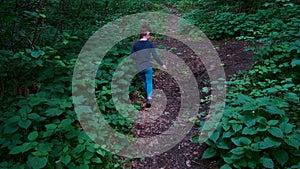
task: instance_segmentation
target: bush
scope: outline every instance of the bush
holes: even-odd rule
[[[226,105],[220,125],[217,129],[206,142],[210,147],[203,153],[203,158],[220,157],[219,163],[222,169],[229,168],[295,168],[299,167],[300,153],[299,147],[300,145],[300,124],[298,114],[300,101],[299,70],[300,66],[299,62],[300,44],[298,27],[300,26],[298,14],[300,10],[299,6],[292,3],[283,3],[278,1],[277,3],[270,3],[264,4],[265,9],[261,9],[252,14],[242,13],[234,14],[230,12],[219,12],[204,20],[198,19],[203,17],[199,12],[195,15],[186,15],[193,16],[192,20],[208,34],[208,36],[214,39],[234,39],[250,41],[253,45],[246,48],[248,50],[253,50],[255,62],[253,68],[246,73],[239,75],[227,82],[229,89],[228,97],[226,101]]]

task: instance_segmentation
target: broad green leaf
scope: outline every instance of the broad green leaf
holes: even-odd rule
[[[30,115],[29,113],[27,117],[30,119],[34,120],[39,118],[41,116],[36,113],[30,113]]]
[[[243,155],[241,154],[245,153],[245,149],[242,147],[237,147],[233,149],[230,151],[230,152],[236,155]]]
[[[82,164],[78,167],[81,169],[89,169],[89,168],[88,164]]]
[[[213,157],[216,155],[217,155],[217,151],[213,148],[209,147],[210,148],[207,148],[204,152],[202,156],[202,159],[205,159]]]
[[[242,134],[247,135],[253,135],[257,133],[256,129],[253,127],[250,128],[246,127],[242,130]]]
[[[95,152],[103,157],[106,155],[106,151],[105,151],[101,149],[100,149]]]
[[[273,147],[278,147],[282,144],[281,143],[280,141],[277,141],[273,138],[268,137],[266,138],[262,141],[257,143],[252,144],[253,147],[256,148],[261,149],[265,149]]]
[[[76,153],[81,153],[83,150],[84,152],[85,146],[81,144],[79,144],[73,149],[73,153],[78,154]]]
[[[266,123],[268,123],[268,125],[273,126],[279,123],[279,120],[270,120]]]
[[[254,152],[260,152],[261,151],[260,144],[263,142],[259,142],[255,143],[252,143],[249,149]]]
[[[245,110],[248,111],[252,111],[256,110],[260,107],[257,103],[256,105],[256,102],[247,102],[249,103],[244,103],[242,107],[244,111]]]
[[[65,119],[63,120],[62,120],[58,127],[63,129],[66,130],[71,129],[73,126],[70,124],[74,122],[73,121],[72,119]]]
[[[282,87],[285,89],[289,89],[295,86],[294,84],[284,84]]]
[[[63,148],[63,152],[65,153],[68,152],[69,148],[68,146],[67,146]]]
[[[230,158],[233,156],[228,156],[230,157],[223,157],[223,159],[227,164],[231,164],[235,162],[236,159],[234,158]]]
[[[243,128],[244,127],[240,124],[234,124],[233,123],[232,128],[235,132],[237,132]]]
[[[298,162],[298,164],[292,166],[291,169],[299,169],[300,167],[300,162]]]
[[[268,130],[270,127],[266,125],[261,125],[263,124],[259,125],[257,129],[255,130],[259,132],[264,132]]]
[[[37,58],[41,55],[40,54],[39,52],[32,52],[31,55],[32,57]]]
[[[288,134],[292,132],[294,127],[296,127],[294,125],[286,122],[282,123],[279,125],[279,126],[281,130],[282,130],[284,134]]]
[[[244,124],[245,122],[246,126],[250,128],[250,127],[254,126],[257,122],[259,118],[256,118],[252,116],[246,116],[249,114],[246,114]]]
[[[295,136],[289,136],[284,139],[285,143],[286,143],[291,146],[297,149],[298,150],[300,145],[300,141],[294,137],[297,137]],[[298,136],[299,138],[299,133]]]
[[[36,140],[36,139],[38,136],[38,132],[36,131],[31,132],[28,136],[28,140],[31,141]]]
[[[215,131],[210,137],[211,140],[215,143],[216,143],[220,135],[220,132],[219,131]]]
[[[297,67],[296,66],[300,65],[300,59],[293,59],[291,63],[292,68],[293,67]]]
[[[199,134],[194,134],[190,139],[191,142],[194,143],[199,143]]]
[[[207,87],[203,87],[202,90],[202,92],[207,93],[209,92],[209,88]]]
[[[230,149],[230,145],[231,145],[228,141],[228,143],[224,141],[220,141],[217,143],[217,147],[221,149],[228,149],[226,150]]]
[[[286,100],[290,101],[294,103],[299,103],[300,102],[299,99],[298,95],[296,93],[288,92],[287,94],[286,92],[285,99],[288,99]]]
[[[273,154],[277,162],[282,166],[288,161],[289,157],[288,153],[284,150],[276,149],[274,149],[272,154]]]
[[[285,115],[285,112],[277,107],[275,106],[266,106],[266,111],[271,114],[274,115],[276,115],[277,114],[282,116]]]
[[[41,151],[51,152],[54,145],[52,144],[54,143],[39,143],[37,147],[36,146],[35,150],[39,151],[43,152]]]
[[[251,139],[244,137],[240,137],[239,140],[240,144],[243,145],[250,145],[252,141],[251,140]]]
[[[67,139],[70,139],[78,136],[80,132],[81,131],[75,130],[69,132],[65,135]]]
[[[47,116],[51,117],[56,116],[58,116],[62,114],[64,112],[60,109],[56,108],[51,108],[49,109],[45,112]]]
[[[284,113],[284,111],[280,109],[281,108],[290,107],[290,104],[286,102],[281,98],[280,97],[276,97],[272,99],[272,103],[270,104],[275,105],[277,106],[275,107],[279,108],[279,111],[279,112],[283,111]],[[287,84],[285,84],[283,87],[290,86]],[[287,87],[285,90],[289,90]]]
[[[19,126],[17,124],[11,123],[7,125],[5,125],[4,132],[4,133],[9,134],[11,134],[15,132],[19,129]]]
[[[15,53],[12,58],[15,59],[21,58],[23,54],[23,52],[17,52],[19,53]],[[20,30],[19,33],[19,35],[24,36],[26,36],[25,32],[26,34],[25,30]]]
[[[45,126],[47,131],[49,130],[53,130],[57,128],[57,125],[55,124],[48,124]]]
[[[256,163],[259,163],[254,160],[249,160],[247,165],[248,165],[249,168],[254,169],[256,168],[258,164]]]
[[[46,18],[46,15],[41,13],[38,15],[43,18]]]
[[[45,156],[49,154],[47,151],[36,151],[31,153],[33,154],[31,155],[42,157],[40,156]]]
[[[8,168],[9,164],[7,161],[3,161],[5,162],[0,162],[0,167],[4,169],[5,167],[5,169]]]
[[[224,138],[229,138],[233,135],[235,134],[235,133],[231,131],[226,131],[228,132],[224,132],[222,136]]]
[[[26,152],[33,148],[33,146],[37,145],[35,144],[37,143],[29,142],[25,142],[22,146],[22,153]]]
[[[232,138],[231,140],[235,145],[239,146],[250,145],[252,141],[248,138],[244,137],[239,137],[237,138]]]
[[[72,102],[70,102],[64,101],[66,102],[62,102],[60,105],[61,110],[62,109],[71,108],[72,106]]]
[[[227,131],[230,129],[231,125],[226,122],[227,123],[223,123],[223,125],[222,125],[224,130]]]
[[[25,129],[28,129],[29,125],[30,126],[32,122],[31,120],[20,120],[18,123],[19,126]]]
[[[94,158],[93,157],[91,161],[95,163],[100,164],[104,162],[99,158],[97,157]]]
[[[9,154],[18,154],[22,152],[22,147],[20,146],[15,146],[17,147],[13,147],[10,151]]]
[[[48,100],[46,98],[42,97],[38,97],[37,95],[40,95],[44,92],[37,92],[39,93],[34,97],[30,97],[28,101],[28,103],[29,103],[31,107],[33,107],[42,103],[46,102]]]
[[[94,155],[95,154],[88,151],[85,151],[83,155],[83,157],[84,159],[89,161]]]
[[[43,137],[44,138],[51,136],[55,134],[55,130],[48,130],[44,132],[40,135]]]
[[[96,152],[95,151],[95,147],[94,144],[90,144],[87,148],[88,151],[92,153]]]
[[[267,157],[264,157],[260,158],[260,163],[266,168],[274,168],[274,163],[272,159]]]
[[[9,50],[0,50],[0,54],[3,55],[1,54],[5,55],[9,55],[12,56],[14,54],[13,51]]]
[[[70,163],[71,159],[71,156],[69,155],[65,155],[67,156],[61,156],[60,159],[61,162],[66,165]]]
[[[246,102],[254,103],[255,101],[253,98],[247,95],[241,94],[239,93],[237,96],[238,99],[241,103]]]
[[[242,158],[244,159],[240,159],[237,163],[238,165],[242,167],[246,167],[247,166],[247,162],[246,159]]]
[[[32,110],[32,108],[28,106],[25,106],[21,108],[18,112],[21,114],[27,114],[31,112]]]
[[[274,93],[278,92],[278,89],[274,87],[270,87],[272,88],[268,88],[263,91],[269,93]]]
[[[22,117],[15,115],[17,116],[14,116],[10,118],[5,121],[6,124],[18,122],[21,118]]]
[[[263,125],[267,125],[267,119],[264,117],[260,116],[259,118],[258,116],[257,122],[258,122]]]
[[[223,166],[222,165],[220,169],[231,169],[233,168],[229,166],[231,165],[225,164]]]
[[[38,65],[38,66],[43,67],[43,65],[44,61],[42,60],[38,60],[34,62]]]
[[[86,140],[90,140],[89,134],[88,136],[87,133],[83,132],[81,132],[77,135],[78,137],[79,144],[80,143],[82,143],[86,141]]]
[[[29,158],[28,162],[27,162],[29,166],[33,168],[34,169],[40,169],[46,166],[48,161],[49,160],[45,157],[31,157],[33,158]]]
[[[40,122],[46,119],[46,117],[41,116],[36,113],[30,113],[27,117],[30,119]]]
[[[65,45],[69,43],[69,41],[65,39],[64,39],[62,43]],[[63,63],[62,61],[61,63]]]
[[[279,138],[283,138],[284,135],[283,134],[282,130],[280,128],[276,127],[272,127],[268,129],[268,132],[272,135]]]
[[[267,106],[265,105],[269,104],[270,100],[270,97],[261,97],[256,99],[257,103],[260,107],[263,106]]]

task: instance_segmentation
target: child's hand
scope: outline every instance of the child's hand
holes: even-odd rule
[[[167,69],[166,65],[162,65],[162,67],[164,70],[168,70]]]

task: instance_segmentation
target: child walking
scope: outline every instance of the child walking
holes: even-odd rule
[[[150,108],[152,103],[152,95],[153,91],[152,78],[153,71],[152,66],[152,57],[155,59],[158,64],[162,66],[163,69],[167,69],[166,65],[163,64],[160,58],[157,53],[153,44],[149,39],[150,39],[150,29],[148,29],[142,28],[141,31],[140,35],[140,39],[133,44],[131,52],[131,56],[136,62],[136,66],[142,79],[144,90],[145,88],[146,94],[146,99],[147,97],[146,106],[148,108]]]

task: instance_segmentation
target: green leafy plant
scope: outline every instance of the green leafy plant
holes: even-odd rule
[[[299,17],[295,15],[300,9],[298,5],[285,1],[277,1],[273,3],[262,4],[261,8],[254,13],[234,13],[220,10],[204,20],[201,20],[204,16],[198,17],[190,13],[186,17],[192,17],[193,21],[207,33],[211,38],[218,39],[231,39],[246,40],[254,44],[248,47],[248,50],[253,50],[255,62],[252,69],[245,73],[238,75],[227,82],[229,92],[227,95],[226,106],[219,126],[206,142],[209,146],[203,154],[203,159],[215,157],[219,158],[219,164],[222,169],[229,168],[296,168],[299,164],[299,152],[300,140],[298,111],[299,113],[299,66],[298,62],[299,46],[299,32],[297,28],[299,25]],[[193,138],[197,142],[202,136],[197,136]],[[210,132],[200,127],[203,133]]]
[[[0,168],[121,168],[123,161],[113,154],[104,150],[104,148],[97,144],[86,135],[79,122],[72,103],[72,76],[74,66],[81,49],[90,36],[102,26],[108,22],[127,14],[140,12],[146,8],[150,10],[158,9],[158,6],[149,2],[127,1],[100,1],[90,0],[62,1],[52,0],[30,1],[19,0],[21,1],[4,1],[0,3],[2,14],[1,30],[0,71],[0,98],[1,102],[0,133],[1,159]],[[110,83],[114,70],[123,57],[129,55],[132,39],[127,39],[111,49],[103,61],[95,83],[96,97],[100,109],[105,115],[108,122],[119,131],[126,133],[130,133],[131,120],[119,115],[112,103]]]
[[[274,168],[286,166],[290,166],[297,163],[299,160],[299,151],[300,141],[299,132],[294,124],[290,122],[288,117],[286,117],[285,109],[288,110],[289,104],[280,98],[261,97],[255,98],[239,93],[234,93],[228,101],[229,105],[226,106],[220,126],[213,134],[206,143],[210,146],[204,153],[202,158],[209,158],[220,155],[226,164],[222,167],[229,166],[236,168],[240,168],[244,167],[255,168],[262,166],[266,168]]]

